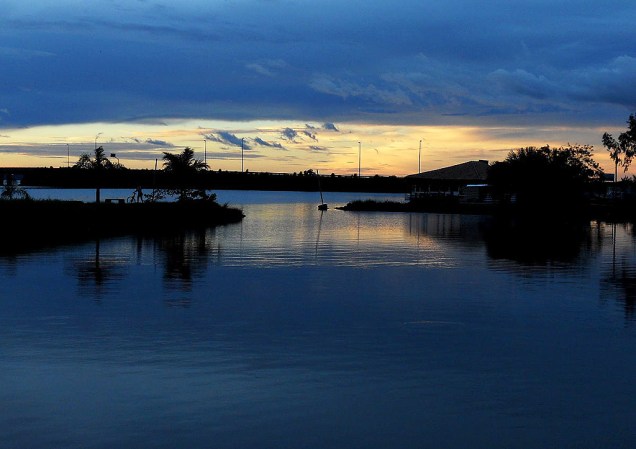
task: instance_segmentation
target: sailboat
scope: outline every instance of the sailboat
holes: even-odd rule
[[[316,172],[318,179],[318,185],[320,194],[321,204],[318,205],[318,209],[321,211],[325,211],[328,209],[328,205],[325,203],[324,203],[322,190],[321,187],[320,180],[320,176],[318,172],[318,170],[316,170]]]

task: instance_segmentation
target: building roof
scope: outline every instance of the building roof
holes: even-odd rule
[[[475,181],[479,180],[484,181],[487,179],[488,169],[488,161],[484,160],[477,161],[471,161],[447,167],[411,175],[407,176],[409,178],[428,180],[442,180],[465,181]]]

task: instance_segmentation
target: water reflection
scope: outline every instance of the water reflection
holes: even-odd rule
[[[190,291],[194,279],[201,278],[208,268],[210,254],[213,252],[212,242],[205,230],[182,232],[168,236],[156,237],[154,241],[157,246],[159,258],[163,261],[164,271],[163,277],[167,287],[183,291]]]
[[[244,223],[202,231],[104,240],[0,261],[2,287],[0,325],[0,402],[8,413],[0,413],[0,433],[5,447],[141,447],[247,447],[412,448],[425,446],[453,448],[600,447],[634,446],[633,421],[636,363],[632,356],[636,326],[625,326],[625,319],[635,319],[636,263],[633,227],[591,222],[569,236],[565,229],[546,239],[559,248],[533,248],[519,241],[518,229],[483,217],[434,214],[354,214],[337,211],[319,212],[313,203],[248,207]],[[520,278],[534,268],[542,275]],[[104,298],[98,306],[85,298]]]
[[[80,291],[85,295],[92,296],[97,300],[102,299],[105,294],[115,287],[115,282],[122,279],[125,275],[127,270],[128,262],[124,254],[114,254],[111,252],[104,255],[101,251],[101,242],[98,238],[94,244],[94,251],[90,251],[84,255],[77,258],[71,263],[70,270],[76,274]]]
[[[511,219],[503,218],[491,218],[483,223],[481,227],[482,235],[487,248],[489,257],[495,260],[506,259],[516,262],[523,266],[528,265],[541,266],[559,264],[565,265],[590,256],[590,250],[594,243],[592,239],[593,233],[589,222],[577,223],[562,223],[548,219],[540,220]]]
[[[481,230],[481,225],[486,218],[481,216],[452,214],[410,214],[408,222],[408,231],[409,235],[415,237],[418,244],[423,240],[428,238],[432,238],[440,242],[460,246],[467,249],[476,249],[483,248],[483,242]]]
[[[622,304],[626,320],[633,321],[636,317],[636,267],[634,233],[634,225],[625,223],[619,224],[607,224],[603,227],[611,229],[611,239],[612,245],[611,262],[606,263],[602,274],[601,287],[601,295],[603,299],[614,298],[621,304]],[[632,238],[624,238],[628,236]]]

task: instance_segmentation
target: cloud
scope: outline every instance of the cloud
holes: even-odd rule
[[[152,139],[148,138],[145,142],[151,145],[163,147],[173,147],[175,146],[171,143],[163,140]]]
[[[1,128],[56,124],[103,122],[167,122],[173,118],[223,120],[271,120],[405,124],[555,123],[609,122],[636,108],[634,52],[636,3],[618,0],[610,6],[590,1],[559,4],[545,0],[482,3],[476,0],[451,0],[442,4],[406,0],[397,7],[389,2],[376,2],[371,6],[358,2],[303,3],[302,7],[291,7],[285,2],[246,0],[239,2],[119,2],[95,0],[89,9],[76,7],[76,2],[21,2],[10,0],[0,28],[0,97],[9,114],[2,115]],[[309,127],[291,139],[312,138]],[[237,143],[217,136],[228,145]],[[523,111],[533,111],[529,117],[522,117]]]
[[[331,131],[339,132],[339,130],[334,123],[324,123],[322,127],[323,127],[323,129]]]
[[[284,60],[277,59],[279,60],[265,60],[258,62],[254,62],[246,64],[245,67],[250,70],[262,75],[269,77],[273,77],[277,75],[278,70],[285,68],[287,65]]]
[[[251,64],[246,64],[246,68],[255,72],[262,75],[270,77],[274,77],[276,75],[271,70],[265,67],[260,64],[254,63],[249,63]]]
[[[217,131],[219,132],[206,134],[204,136],[207,140],[220,143],[227,145],[239,147],[243,148],[245,150],[251,149],[251,147],[246,140],[238,137],[234,134],[226,131]]]
[[[323,75],[314,78],[310,83],[310,87],[318,92],[347,99],[351,97],[356,97],[369,102],[395,106],[412,105],[411,100],[405,92],[400,89],[390,88],[392,87],[379,88],[372,84],[368,84],[364,85],[354,81],[339,79],[334,79],[328,76]]]
[[[318,140],[315,133],[310,130],[307,129],[300,132],[304,135],[315,141],[317,141]]]
[[[252,140],[256,143],[261,146],[285,150],[285,148],[282,144],[275,142],[268,142],[258,137],[257,137]]]
[[[617,104],[625,107],[632,111],[636,108],[636,92],[633,87],[636,83],[636,57],[623,55],[613,59],[603,66],[591,69],[575,71],[569,81],[566,92],[574,99],[580,99],[592,102],[600,102]]]
[[[298,136],[298,132],[295,130],[291,128],[286,128],[281,131],[281,136],[282,138],[291,142],[295,142],[295,140]]]
[[[57,55],[52,52],[36,50],[14,47],[0,47],[0,57],[6,58],[27,59],[39,57],[53,57]]]
[[[510,71],[500,69],[491,73],[487,78],[501,89],[507,93],[516,94],[542,100],[548,98],[553,98],[559,91],[558,86],[542,75],[536,75],[521,69]]]

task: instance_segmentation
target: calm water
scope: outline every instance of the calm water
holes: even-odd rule
[[[563,230],[548,222],[525,229],[513,229],[480,217],[455,215],[318,212],[316,193],[219,192],[219,200],[243,207],[247,218],[240,224],[158,238],[119,238],[0,258],[0,448],[48,448],[563,448],[636,447],[636,377],[636,243],[633,226],[592,223],[577,230]],[[326,199],[332,206],[373,195],[329,194]],[[37,197],[91,197],[92,193],[39,191]]]

